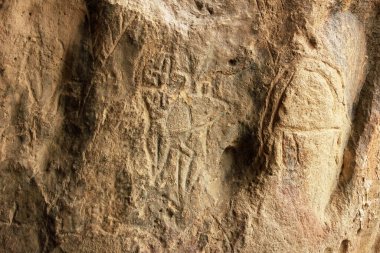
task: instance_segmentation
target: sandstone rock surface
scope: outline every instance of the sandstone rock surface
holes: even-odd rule
[[[380,247],[380,2],[376,0],[288,0],[145,0],[0,0],[0,252],[257,252],[379,253]]]

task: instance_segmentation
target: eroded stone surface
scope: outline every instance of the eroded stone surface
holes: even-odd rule
[[[4,22],[0,34],[1,45],[0,64],[0,198],[3,204],[0,208],[0,249],[5,252],[364,252],[379,252],[379,141],[380,79],[379,75],[380,5],[375,1],[246,1],[180,0],[161,1],[103,0],[33,1],[0,1],[0,19]]]

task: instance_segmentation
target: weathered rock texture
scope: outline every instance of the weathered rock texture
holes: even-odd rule
[[[0,252],[273,252],[380,253],[379,159],[380,137],[380,2],[375,0],[346,1],[288,0],[87,0],[0,0]]]

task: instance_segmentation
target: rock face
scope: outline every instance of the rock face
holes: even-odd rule
[[[1,0],[0,5],[0,178],[0,252],[271,252],[380,253],[380,2],[375,0],[348,1],[206,0],[65,0]]]

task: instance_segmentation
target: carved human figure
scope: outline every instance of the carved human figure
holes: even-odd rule
[[[378,190],[370,179],[377,178],[378,149],[362,148],[376,141],[378,118],[374,107],[362,110],[363,123],[358,127],[354,117],[356,102],[365,77],[366,49],[366,28],[360,22],[368,22],[370,14],[363,14],[362,21],[344,7],[347,1],[242,1],[187,0],[125,1],[121,0],[73,1],[51,4],[10,2],[0,6],[0,17],[9,20],[0,34],[6,54],[0,59],[0,92],[3,96],[1,118],[5,122],[0,128],[0,172],[5,204],[0,210],[0,235],[6,250],[22,252],[23,245],[30,244],[31,251],[76,252],[149,252],[249,252],[253,250],[272,252],[347,252],[352,237],[375,238],[363,222],[366,218],[374,230],[378,229],[378,202],[368,196],[378,196]],[[362,100],[372,104],[379,92],[377,83],[371,81]],[[19,247],[16,242],[29,234],[34,234]],[[32,11],[35,7],[40,13],[37,19]],[[71,23],[73,30],[61,25]]]
[[[318,33],[320,37],[329,42],[316,53],[312,51],[300,51],[302,59],[297,65],[289,81],[284,85],[278,85],[281,94],[278,98],[278,106],[273,127],[274,148],[276,165],[284,169],[282,173],[282,183],[284,187],[297,188],[299,193],[313,209],[316,216],[323,220],[329,216],[326,212],[332,195],[337,186],[343,162],[343,154],[350,134],[352,121],[352,110],[353,104],[363,83],[365,56],[365,37],[363,33],[363,29],[357,20],[350,14],[342,14],[334,16]],[[332,26],[338,26],[344,24],[350,24],[348,28],[338,29],[334,35],[330,33]],[[356,33],[356,41],[344,40]],[[356,46],[356,52],[346,51],[343,48],[350,48]],[[337,54],[338,47],[342,48],[341,53]],[[299,38],[301,45],[303,38]]]
[[[224,102],[212,96],[213,87],[210,81],[195,81],[192,88],[185,71],[180,69],[180,63],[177,56],[159,53],[152,59],[146,60],[147,64],[142,67],[142,76],[140,86],[141,95],[146,107],[146,111],[149,116],[146,128],[146,148],[152,169],[151,177],[155,186],[181,209],[186,205],[191,198],[191,190],[201,174],[205,173],[208,153],[207,141],[209,129],[227,109],[228,105]]]

